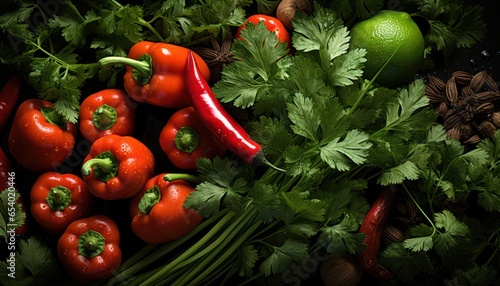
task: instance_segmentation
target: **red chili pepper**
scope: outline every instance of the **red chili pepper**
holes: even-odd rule
[[[165,173],[153,177],[147,182],[142,191],[132,198],[130,208],[131,217],[132,217],[131,227],[134,233],[144,241],[151,244],[164,243],[180,238],[196,227],[201,222],[202,217],[194,211],[183,207],[185,200],[194,189],[188,182],[181,180],[177,180],[170,182],[164,180]]]
[[[162,149],[172,163],[177,167],[183,169],[196,169],[196,161],[200,158],[207,158],[212,159],[217,156],[223,156],[227,149],[216,139],[201,120],[192,107],[186,107],[175,112],[169,119],[160,133],[159,142]]]
[[[235,34],[235,38],[243,39],[240,34],[241,34],[241,30],[245,29],[247,23],[257,24],[262,21],[263,21],[268,30],[275,33],[277,38],[281,42],[287,43],[288,47],[291,48],[291,39],[289,34],[287,30],[280,20],[274,17],[262,14],[256,14],[247,18],[246,22],[238,28]]]
[[[391,185],[382,189],[382,191],[366,215],[360,227],[359,232],[365,234],[365,238],[364,240],[366,247],[364,251],[357,254],[357,259],[359,264],[362,269],[371,275],[381,280],[387,281],[394,278],[394,274],[390,271],[378,263],[378,258],[380,247],[380,241],[386,219],[387,219],[394,204],[398,191],[396,186]]]
[[[16,188],[15,182],[16,178],[14,169],[9,159],[1,147],[0,149],[0,192],[14,190],[19,193],[19,192]],[[23,225],[16,227],[15,232],[18,235],[27,234],[28,228],[27,220],[25,220]],[[25,205],[21,195],[16,203],[21,204],[22,211],[26,212]]]
[[[157,43],[146,41],[142,41],[133,45],[129,51],[128,58],[118,57],[106,57],[99,60],[100,65],[104,67],[111,65],[122,64],[126,64],[126,72],[124,76],[124,81],[125,89],[128,94],[133,100],[167,108],[181,108],[189,106],[189,100],[186,94],[185,67],[186,60],[189,49],[181,46],[159,42]],[[204,61],[200,56],[195,55],[197,63],[205,80],[210,80],[210,70]]]
[[[86,284],[113,276],[121,264],[122,254],[120,247],[120,233],[116,224],[108,217],[99,215],[74,221],[69,225],[59,239],[57,245],[57,252],[60,260],[63,266],[74,281],[80,284]]]
[[[261,145],[254,141],[250,137],[243,127],[233,118],[228,113],[217,99],[206,81],[202,76],[192,53],[190,52],[187,57],[186,72],[186,79],[188,90],[188,94],[194,109],[207,128],[218,140],[247,164],[258,163],[263,163],[282,171],[284,171],[274,166],[266,160]]]
[[[98,139],[91,145],[89,153],[85,158],[82,168],[83,178],[91,193],[95,196],[102,199],[111,200],[128,198],[133,196],[139,192],[150,177],[154,171],[155,162],[153,154],[148,147],[134,137],[111,134],[102,137]]]
[[[32,187],[30,195],[31,201],[31,213],[35,221],[44,229],[54,234],[62,234],[68,225],[74,221],[88,216],[92,210],[93,198],[82,179],[74,174],[63,174],[56,172],[47,172],[38,177]]]
[[[17,74],[9,79],[0,92],[0,131],[2,130],[9,118],[11,114],[14,109],[19,96],[20,89],[21,87],[22,79],[21,75]]]
[[[90,95],[84,99],[80,106],[79,121],[79,129],[83,137],[91,143],[97,139],[105,135],[114,134],[125,136],[129,136],[133,135],[135,128],[136,109],[134,104],[124,91],[116,89],[106,89]]]

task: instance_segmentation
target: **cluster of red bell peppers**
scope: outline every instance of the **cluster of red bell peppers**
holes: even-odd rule
[[[35,221],[48,233],[59,236],[57,247],[58,254],[69,275],[76,281],[85,283],[110,277],[121,265],[120,232],[114,221],[103,215],[92,213],[94,199],[111,200],[130,199],[131,230],[146,243],[163,243],[180,238],[198,225],[203,220],[199,214],[182,206],[186,197],[196,189],[184,180],[167,181],[167,172],[155,175],[155,159],[150,149],[134,137],[137,104],[144,103],[176,110],[166,123],[158,139],[162,150],[177,168],[195,171],[197,159],[222,156],[229,150],[247,164],[266,163],[262,149],[224,109],[209,87],[210,71],[203,59],[188,48],[170,44],[142,41],[131,47],[127,58],[109,57],[101,59],[100,64],[104,67],[119,64],[125,64],[124,89],[105,89],[86,97],[81,103],[78,124],[69,123],[56,110],[51,102],[41,99],[29,99],[21,103],[18,107],[8,134],[8,147],[11,155],[20,167],[39,174],[30,191],[31,214]],[[83,161],[80,174],[62,173],[55,171],[72,153],[78,131],[91,144],[90,149]],[[22,78],[16,75],[5,86],[0,96],[0,129],[4,126],[13,110],[19,94]],[[257,15],[248,19],[248,23],[258,23],[262,19],[281,41],[291,42],[285,29],[263,15]],[[2,189],[12,166],[6,154],[0,149],[0,176]]]

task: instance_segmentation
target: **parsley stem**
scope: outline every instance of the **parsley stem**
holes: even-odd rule
[[[229,212],[225,209],[213,216],[205,220],[189,233],[182,237],[158,248],[158,245],[147,245],[137,252],[131,257],[125,261],[119,269],[117,274],[105,285],[116,285],[148,266],[165,256],[185,243],[202,231],[211,226]]]
[[[228,224],[232,222],[234,223],[235,212],[227,212],[218,222],[212,229],[199,240],[176,258],[172,261],[164,266],[158,271],[154,275],[150,276],[147,280],[143,282],[143,285],[148,285],[155,284],[157,279],[158,281],[162,277],[168,277],[170,273],[178,267],[178,265],[190,257],[191,257],[200,251],[200,249],[204,249],[206,246],[213,238],[218,236],[220,231],[227,228]]]
[[[147,28],[154,34],[158,41],[162,42],[166,42],[166,41],[154,27],[148,22],[141,18],[139,20],[139,24]]]
[[[432,232],[431,237],[437,230],[437,228],[433,222],[421,207],[420,205],[413,196],[406,186],[407,185],[402,184],[403,188],[411,200],[415,205],[417,208],[431,225],[433,229],[433,234]]]
[[[201,260],[201,263],[197,264],[195,268],[190,270],[180,281],[176,281],[171,285],[186,285],[189,283],[195,285],[203,280],[221,264],[240,247],[244,244],[247,238],[260,226],[261,222],[258,221],[249,227],[246,225],[256,219],[257,212],[255,208],[252,207],[240,213],[239,216],[221,236],[208,247],[204,249],[208,255]],[[241,233],[242,229],[247,229],[242,235]],[[235,236],[238,236],[236,241],[232,241]],[[230,244],[230,248],[226,249],[227,244]],[[209,263],[210,265],[208,268],[204,269]],[[188,259],[185,263],[191,263]],[[217,261],[212,260],[218,257]]]

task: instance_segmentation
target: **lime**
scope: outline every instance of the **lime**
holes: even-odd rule
[[[358,48],[364,48],[367,52],[364,72],[367,79],[372,79],[390,58],[388,63],[383,69],[375,81],[382,86],[390,88],[394,88],[405,84],[414,77],[420,66],[424,57],[424,41],[423,36],[418,26],[412,19],[408,13],[402,11],[382,10],[370,18],[359,22],[354,25],[351,30],[351,47]]]

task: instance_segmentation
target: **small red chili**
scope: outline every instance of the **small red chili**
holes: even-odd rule
[[[105,135],[114,134],[125,136],[126,135],[130,136],[133,135],[135,128],[136,110],[135,105],[124,91],[117,89],[105,89],[90,95],[84,99],[80,106],[79,121],[79,129],[83,137],[91,143],[97,139]]]
[[[196,161],[200,158],[205,158],[212,159],[217,156],[223,156],[226,151],[226,147],[219,142],[212,134],[201,120],[192,107],[186,107],[173,113],[163,128],[160,134],[159,141],[162,150],[176,167],[183,169],[196,169]]]
[[[207,82],[202,76],[192,53],[188,54],[186,69],[186,79],[188,90],[188,94],[193,108],[208,129],[220,142],[247,164],[262,163],[281,171],[285,171],[274,166],[265,158],[264,153],[260,144],[252,140],[244,128],[233,118],[228,113],[217,99]]]
[[[388,217],[393,206],[399,189],[395,186],[391,185],[390,186],[383,188],[381,192],[366,215],[360,227],[359,232],[365,234],[364,242],[366,246],[365,250],[357,254],[357,259],[360,266],[364,271],[377,278],[386,281],[394,279],[394,274],[383,266],[378,263],[378,258],[380,247],[380,240],[382,235],[385,222]]]
[[[48,172],[39,176],[33,184],[30,195],[31,201],[31,213],[35,221],[45,230],[54,234],[62,234],[68,225],[74,221],[85,217],[89,215],[92,209],[93,201],[93,197],[87,188],[83,180],[79,177],[73,174],[63,174],[56,172]]]
[[[19,96],[22,80],[21,75],[17,74],[9,79],[0,92],[0,131],[2,130],[9,118],[14,109]]]

